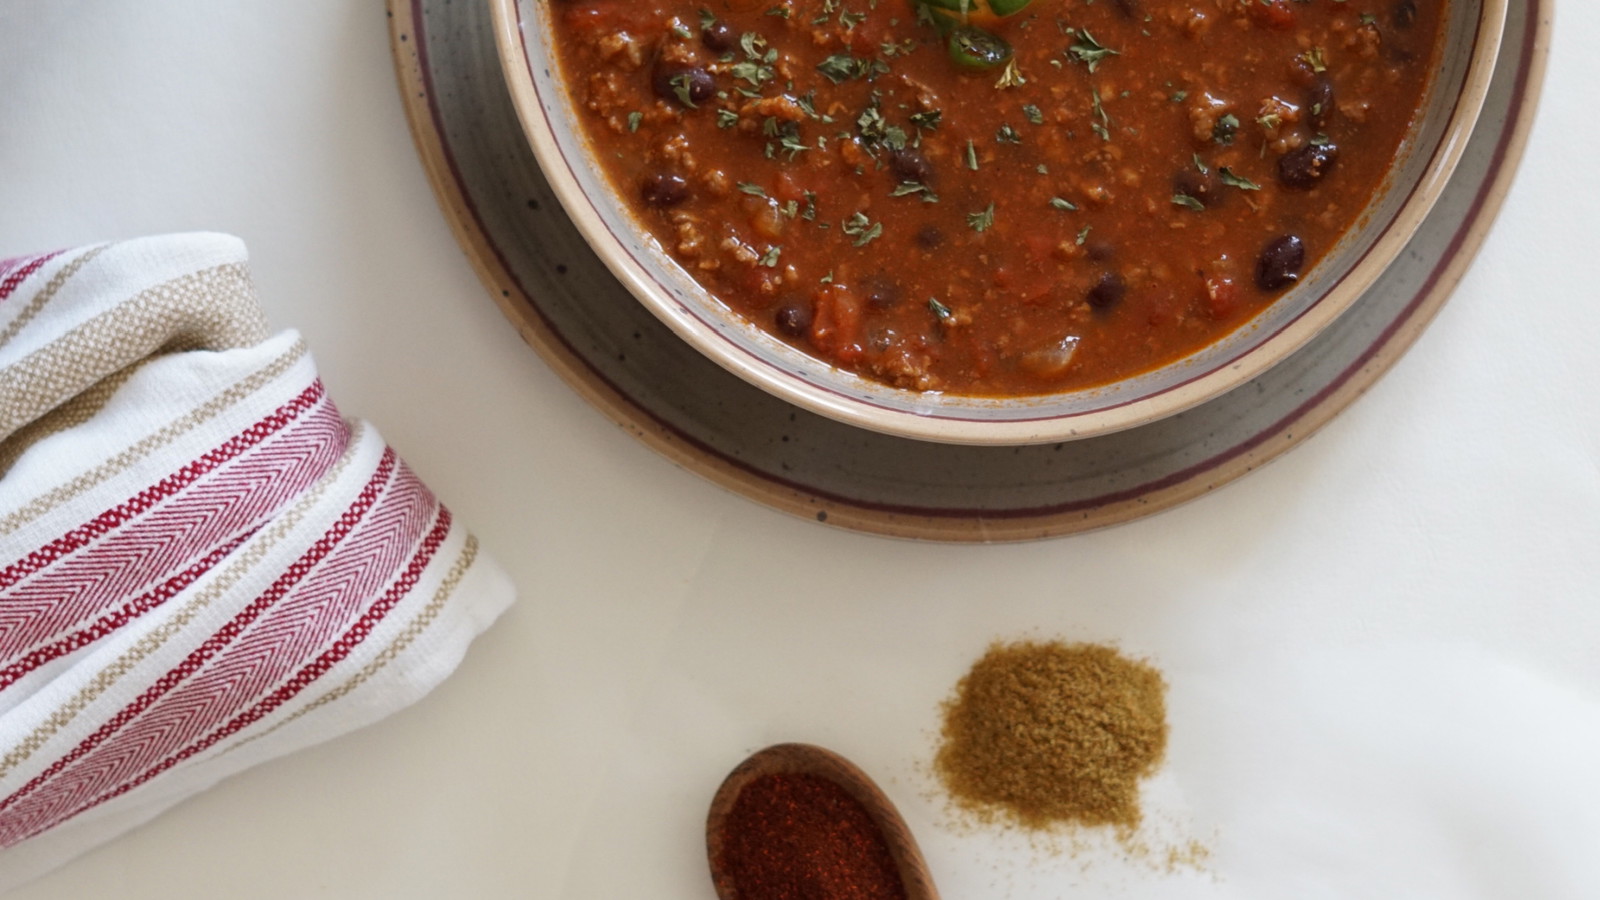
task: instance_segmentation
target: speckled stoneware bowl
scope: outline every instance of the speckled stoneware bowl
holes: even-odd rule
[[[1508,0],[1450,0],[1444,51],[1425,105],[1425,113],[1383,190],[1363,214],[1365,225],[1349,234],[1301,282],[1248,325],[1202,351],[1164,367],[1104,387],[1017,399],[997,399],[925,394],[886,387],[825,364],[772,337],[727,309],[678,266],[633,219],[593,161],[553,51],[550,4],[541,0],[486,0],[492,9],[498,54],[510,94],[536,159],[573,222],[620,282],[672,331],[721,366],[757,387],[803,408],[852,425],[906,438],[977,445],[1018,445],[1065,441],[1128,429],[1186,410],[1246,383],[1302,347],[1360,298],[1400,253],[1438,199],[1478,120],[1500,46]]]

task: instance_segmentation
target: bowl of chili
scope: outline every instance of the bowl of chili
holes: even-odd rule
[[[1130,428],[1185,410],[1243,384],[1297,350],[1353,305],[1398,254],[1436,201],[1478,117],[1498,49],[1507,0],[1111,0],[1101,5],[1048,0],[492,0],[502,71],[534,153],[566,211],[613,274],[673,331],[730,372],[802,408],[871,430],[924,440],[993,445],[1057,442]]]

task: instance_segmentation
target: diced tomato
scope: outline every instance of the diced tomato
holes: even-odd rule
[[[860,300],[850,288],[842,284],[830,283],[820,287],[814,296],[813,320],[810,333],[811,342],[819,351],[843,363],[852,363],[860,359],[864,353],[861,341],[862,313]]]
[[[1035,232],[1030,232],[1023,237],[1021,241],[1027,252],[1029,261],[1036,265],[1043,264],[1046,260],[1050,259],[1060,242],[1057,237],[1047,234]]]
[[[1251,18],[1258,24],[1274,30],[1290,30],[1296,25],[1296,16],[1289,4],[1289,0],[1269,0],[1269,2],[1258,2],[1252,1],[1249,7]]]
[[[774,196],[781,201],[803,201],[806,191],[804,187],[790,170],[784,169],[778,173],[774,189]]]
[[[1229,277],[1212,275],[1204,279],[1206,307],[1213,317],[1220,319],[1226,318],[1236,312],[1240,304],[1238,285]]]

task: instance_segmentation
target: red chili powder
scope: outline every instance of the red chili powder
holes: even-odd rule
[[[884,837],[860,802],[830,779],[808,774],[769,774],[753,780],[741,790],[723,825],[721,868],[730,874],[739,900],[906,900],[906,894]]]

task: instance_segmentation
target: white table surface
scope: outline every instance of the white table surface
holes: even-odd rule
[[[904,808],[948,897],[1600,897],[1600,326],[1600,168],[1597,164],[1600,3],[1562,4],[1545,96],[1520,177],[1476,265],[1420,343],[1365,397],[1288,456],[1205,498],[1149,519],[1089,535],[1016,546],[943,546],[870,538],[783,516],[674,468],[586,406],[525,347],[485,294],[434,204],[397,99],[381,3],[315,0],[269,2],[0,0],[0,256],[156,232],[221,229],[244,237],[269,318],[306,334],[340,408],[375,424],[513,574],[523,596],[436,694],[375,727],[244,774],[11,895],[21,900],[99,897],[710,898],[701,845],[704,806],[720,777],[748,751],[783,738],[826,743],[874,772]],[[1203,872],[1169,873],[1096,844],[1058,856],[1006,836],[954,828],[926,777],[940,701],[990,640],[1031,635],[1112,642],[1162,667],[1170,683],[1171,751],[1145,802],[1159,841],[1198,839],[1212,850]]]

